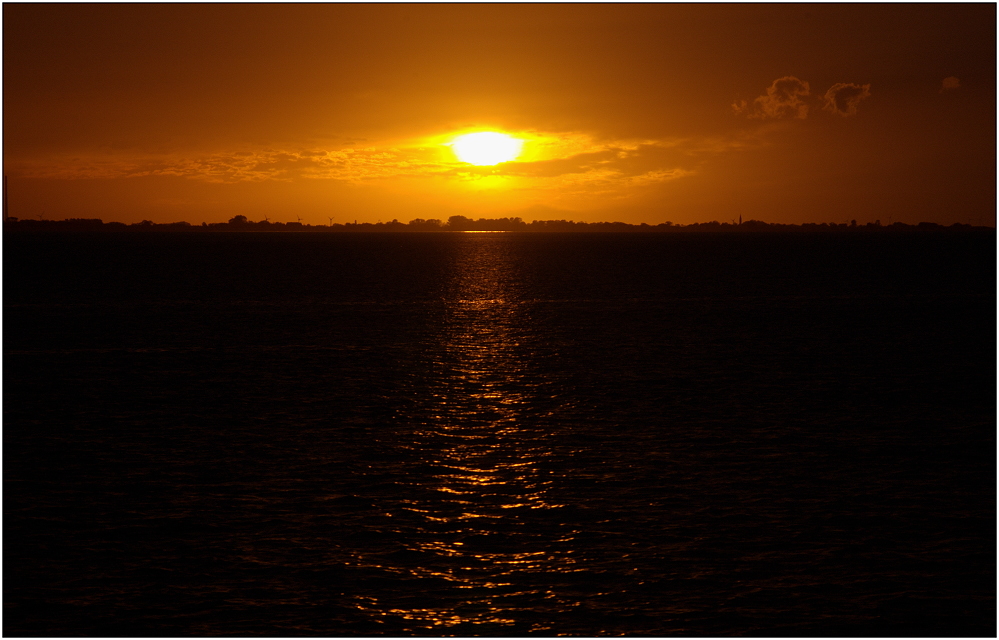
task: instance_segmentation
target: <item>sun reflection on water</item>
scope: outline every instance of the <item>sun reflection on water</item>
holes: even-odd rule
[[[398,530],[409,554],[405,562],[391,563],[380,557],[366,559],[367,563],[411,581],[416,590],[426,581],[426,591],[418,606],[404,606],[390,598],[358,598],[357,606],[371,615],[402,619],[406,630],[451,629],[456,633],[478,633],[512,629],[519,611],[545,606],[561,610],[570,605],[545,586],[552,574],[573,572],[572,551],[553,543],[551,510],[560,506],[548,496],[553,481],[544,463],[552,454],[551,434],[540,428],[530,413],[539,378],[532,372],[529,305],[521,298],[516,263],[502,237],[475,234],[463,237],[452,270],[453,278],[444,294],[442,321],[433,344],[426,345],[426,363],[431,372],[411,390],[419,399],[405,417],[410,437],[398,445],[415,462],[395,511],[401,523]],[[525,631],[546,631],[539,626]]]

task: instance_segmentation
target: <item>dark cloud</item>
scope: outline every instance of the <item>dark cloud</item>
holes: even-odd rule
[[[870,85],[859,85],[851,83],[836,83],[824,95],[824,109],[844,117],[857,115],[857,107],[862,100],[870,96]]]
[[[802,98],[810,95],[809,83],[792,76],[786,76],[775,80],[766,91],[766,95],[757,97],[751,104],[742,101],[733,105],[733,109],[738,113],[745,113],[749,118],[770,119],[792,117],[803,119],[807,117],[808,107]]]

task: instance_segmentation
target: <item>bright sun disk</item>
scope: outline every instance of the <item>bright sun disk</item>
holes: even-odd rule
[[[512,160],[519,156],[523,145],[523,141],[508,135],[495,132],[480,132],[462,135],[456,138],[451,142],[452,149],[459,160],[471,164],[482,166],[494,165]]]

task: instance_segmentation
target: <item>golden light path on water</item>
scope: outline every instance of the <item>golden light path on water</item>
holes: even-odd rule
[[[547,496],[554,480],[543,464],[552,454],[552,436],[531,419],[540,376],[532,373],[529,314],[519,292],[517,267],[500,235],[470,233],[461,237],[445,299],[439,343],[429,347],[431,376],[408,420],[413,421],[412,440],[401,445],[413,459],[425,461],[424,470],[412,474],[409,493],[398,505],[416,524],[406,534],[407,548],[421,559],[377,567],[394,575],[444,581],[451,587],[420,607],[395,606],[388,599],[369,596],[356,604],[371,615],[402,618],[410,631],[438,630],[442,633],[474,633],[498,631],[515,623],[518,611],[563,611],[576,605],[549,588],[552,575],[572,572],[575,564],[568,544],[574,532],[553,527],[552,510],[560,507]],[[549,629],[534,615],[533,632]]]

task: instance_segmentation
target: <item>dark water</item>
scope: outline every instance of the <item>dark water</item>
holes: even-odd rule
[[[913,235],[373,235],[249,234],[4,236],[4,635],[65,635],[995,635],[995,437],[995,235],[970,233]]]

